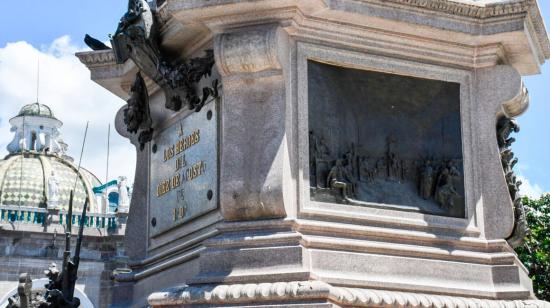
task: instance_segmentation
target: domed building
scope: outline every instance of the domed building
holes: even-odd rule
[[[90,202],[88,209],[90,213],[109,213],[109,203],[101,198],[102,191],[94,188],[103,186],[97,177],[83,167],[78,168],[73,159],[66,154],[67,146],[60,137],[59,129],[62,125],[61,121],[56,118],[48,106],[38,103],[32,103],[21,108],[19,114],[10,120],[14,137],[7,147],[9,154],[4,160],[0,161],[0,206],[22,206],[68,210],[70,191],[74,189],[73,210],[80,211],[86,199]],[[126,211],[129,204],[120,204]],[[101,197],[95,197],[99,193]]]
[[[43,288],[43,273],[53,261],[60,267],[63,255],[65,237],[60,235],[67,231],[67,222],[71,220],[74,239],[80,226],[84,226],[84,237],[76,291],[82,302],[81,307],[106,307],[111,293],[112,283],[109,278],[113,269],[124,265],[122,240],[124,235],[126,218],[129,207],[129,190],[126,184],[126,178],[122,177],[104,184],[92,173],[83,167],[79,167],[67,153],[68,146],[61,138],[60,130],[63,124],[54,114],[48,106],[37,102],[23,106],[18,114],[9,120],[14,139],[7,146],[8,154],[0,163],[0,267],[7,270],[0,272],[0,308],[5,307],[10,296],[16,295],[19,273],[28,273],[37,281],[33,285]],[[71,218],[68,212],[71,190],[74,190],[73,211]],[[87,216],[85,220],[81,220],[80,214],[87,199],[88,203]]]

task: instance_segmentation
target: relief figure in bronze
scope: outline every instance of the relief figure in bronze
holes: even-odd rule
[[[388,208],[454,217],[465,217],[465,210],[460,105],[460,84],[430,80],[340,67],[308,61],[309,137],[310,197],[315,201],[381,208]]]

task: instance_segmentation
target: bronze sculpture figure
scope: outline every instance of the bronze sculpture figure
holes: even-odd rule
[[[9,303],[7,308],[76,308],[80,306],[80,299],[74,296],[74,292],[77,279],[77,275],[80,259],[80,249],[82,244],[84,223],[86,220],[86,212],[88,204],[88,199],[86,199],[80,219],[81,219],[74,256],[71,261],[70,259],[71,227],[72,219],[67,219],[65,248],[62,268],[60,272],[55,263],[51,265],[45,273],[49,280],[49,283],[45,285],[46,289],[45,294],[36,293],[32,293],[32,281],[27,273],[20,274],[18,293],[15,297],[9,299]],[[73,191],[71,191],[69,202],[68,217],[72,217]]]
[[[517,247],[522,245],[525,238],[530,231],[528,227],[525,215],[525,211],[519,192],[519,188],[522,183],[518,181],[513,169],[519,160],[515,157],[510,147],[516,139],[510,136],[513,132],[517,133],[520,129],[515,119],[504,116],[497,121],[497,141],[499,148],[501,157],[501,161],[510,196],[513,202],[515,220],[513,232],[507,240],[512,247]]]
[[[127,106],[124,110],[124,121],[127,126],[128,133],[139,133],[138,141],[140,144],[140,149],[143,150],[145,144],[151,140],[153,131],[149,105],[149,97],[146,85],[144,80],[142,77],[140,72],[138,72],[130,91],[130,97],[127,102]]]
[[[204,77],[210,77],[214,63],[214,55],[212,50],[207,50],[204,57],[189,59],[170,59],[161,51],[160,42],[159,28],[156,16],[146,0],[129,0],[127,12],[123,15],[111,40],[117,62],[122,63],[129,59],[133,61],[142,73],[158,84],[165,94],[166,99],[165,107],[174,111],[178,111],[185,105],[198,112],[210,97],[218,98],[218,81],[214,80],[211,87],[202,87],[202,97],[197,92],[197,83]],[[135,133],[141,129],[138,139],[142,151],[145,144],[152,140],[153,132],[147,106],[146,108],[142,95],[138,98],[130,98],[125,114],[125,119],[128,131]],[[136,88],[138,83],[142,84],[137,75],[131,91],[132,96],[139,92],[146,92],[146,87]],[[146,112],[146,116],[139,116],[137,112]]]
[[[84,40],[84,41],[88,47],[95,51],[100,50],[110,50],[111,48],[106,45],[102,42],[94,38],[87,34],[86,33]]]
[[[121,19],[112,40],[117,62],[122,63],[131,58],[140,70],[161,87],[165,93],[166,97],[165,107],[175,111],[180,110],[183,105],[187,105],[192,110],[199,111],[210,96],[217,97],[217,81],[213,82],[212,87],[203,87],[201,98],[197,92],[196,85],[203,77],[210,76],[214,63],[213,50],[207,50],[204,57],[180,60],[170,60],[161,52],[157,21],[153,12],[146,0],[129,0],[128,10]]]

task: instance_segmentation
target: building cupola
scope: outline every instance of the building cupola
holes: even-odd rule
[[[34,152],[38,153],[43,152],[54,154],[64,155],[66,150],[60,137],[59,129],[62,125],[62,122],[55,118],[50,108],[46,105],[37,102],[23,106],[17,116],[16,116],[9,121],[12,126],[11,130],[14,134],[13,140],[8,144],[7,149],[10,154],[15,154],[23,152]]]

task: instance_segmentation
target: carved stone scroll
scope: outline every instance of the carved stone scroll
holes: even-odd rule
[[[285,217],[285,204],[292,193],[286,193],[285,176],[289,175],[288,155],[286,145],[286,103],[285,82],[283,73],[285,62],[283,57],[289,53],[287,40],[284,30],[275,25],[265,25],[260,27],[243,29],[241,31],[221,34],[215,38],[216,63],[222,76],[224,92],[224,107],[220,117],[223,124],[221,151],[224,155],[220,166],[220,201],[222,213],[227,220],[246,220]]]
[[[277,50],[278,46],[276,45],[282,35],[277,26],[274,25],[263,28],[255,29],[248,31],[233,33],[228,33],[217,37],[215,45],[218,50],[216,60],[219,64],[220,70],[223,75],[228,75],[242,73],[252,73],[269,70],[273,70],[282,69],[279,62]]]

